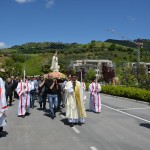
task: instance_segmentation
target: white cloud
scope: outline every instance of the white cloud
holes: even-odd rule
[[[36,0],[14,0],[18,3],[21,4],[25,3],[34,2]]]
[[[0,42],[0,49],[6,48],[6,44],[4,42]]]
[[[136,18],[131,16],[127,16],[127,18],[131,21],[135,21],[136,19]]]
[[[54,5],[55,0],[46,0],[46,7],[49,8],[53,6],[51,5]]]
[[[47,8],[50,8],[54,5],[55,1],[56,0],[45,0],[46,2],[46,4],[45,4]],[[20,4],[29,3],[36,1],[37,0],[15,0],[16,2]]]

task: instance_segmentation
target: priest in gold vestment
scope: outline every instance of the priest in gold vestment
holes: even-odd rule
[[[76,75],[72,75],[70,80],[67,82],[65,87],[66,93],[66,116],[68,119],[69,124],[70,122],[70,127],[74,127],[72,126],[76,123],[78,123],[80,126],[83,122],[84,124],[84,119],[86,116],[85,108],[84,104],[83,89],[83,88],[80,82],[76,80]]]

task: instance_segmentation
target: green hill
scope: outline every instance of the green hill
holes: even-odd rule
[[[104,42],[107,42],[120,45],[129,47],[136,48],[136,47],[135,43],[132,43],[135,42],[144,43],[143,44],[143,49],[146,51],[150,51],[150,39],[137,39],[132,42],[131,41],[127,40],[119,40],[109,39]]]
[[[18,71],[16,66],[20,66],[21,69],[26,68],[26,71],[28,75],[35,75],[48,72],[49,70],[52,58],[52,57],[57,49],[58,53],[59,63],[62,72],[66,72],[67,68],[71,62],[72,63],[74,60],[81,59],[107,59],[111,60],[117,64],[124,62],[136,62],[137,60],[137,49],[135,48],[131,45],[126,42],[122,41],[112,40],[107,40],[106,42],[94,41],[94,40],[87,44],[70,43],[52,42],[27,43],[22,45],[16,45],[10,48],[4,49],[0,51],[0,62],[4,68],[6,67],[10,68],[7,70],[11,73],[11,68],[15,68],[16,72],[14,73],[21,72],[19,71]],[[141,51],[141,61],[148,62],[150,62],[150,51],[143,51],[145,50]],[[149,40],[145,40],[145,43],[146,41],[149,48]]]

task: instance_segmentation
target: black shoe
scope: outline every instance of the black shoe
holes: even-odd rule
[[[38,110],[41,110],[39,111],[43,110],[41,106]]]
[[[3,135],[1,131],[0,133],[0,137],[4,136]]]
[[[55,117],[55,115],[51,113],[49,113],[50,116],[53,120]]]
[[[98,114],[101,112],[94,112]]]
[[[82,123],[80,122],[77,124],[80,126],[82,126]]]
[[[62,108],[65,108],[65,106],[66,105],[62,104]]]
[[[55,118],[54,115],[51,115],[51,119],[54,119]]]
[[[70,123],[70,127],[73,127],[74,125],[74,123]]]
[[[22,117],[22,115],[18,115],[18,117]]]
[[[25,115],[22,115],[22,118],[25,118]]]
[[[2,133],[3,129],[3,125],[1,128],[0,126],[0,133]]]
[[[31,114],[28,112],[27,111],[25,115],[28,116]]]

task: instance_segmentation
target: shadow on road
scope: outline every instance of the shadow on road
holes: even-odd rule
[[[0,133],[0,138],[5,137],[7,136],[8,132],[4,131],[2,131],[1,135]]]
[[[61,112],[61,115],[66,116],[66,112]]]
[[[92,112],[88,109],[86,109],[87,112]]]
[[[44,109],[40,108],[37,108],[38,111],[42,111]]]
[[[65,124],[63,125],[68,125],[69,127],[68,119],[66,118],[61,120],[59,121],[61,121]]]
[[[150,129],[150,124],[148,123],[141,123],[140,126],[145,127]]]
[[[44,114],[43,115],[50,118],[51,117],[49,113],[46,113]]]

